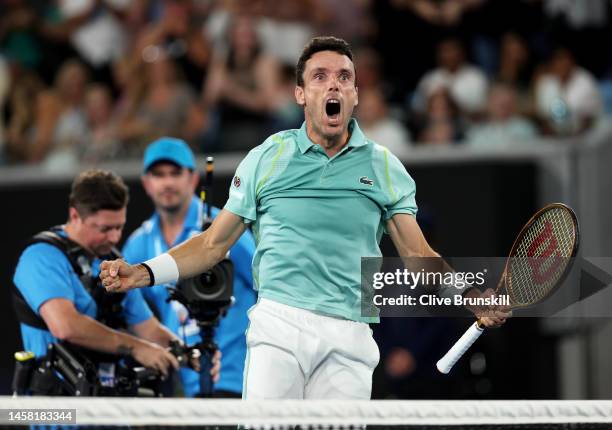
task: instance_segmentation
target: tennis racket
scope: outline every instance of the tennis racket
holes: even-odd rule
[[[521,308],[537,304],[547,297],[562,283],[570,268],[579,246],[579,227],[577,217],[571,208],[561,203],[553,203],[541,209],[527,222],[518,235],[513,244],[502,275],[495,294],[508,294],[510,309]],[[470,347],[484,332],[484,326],[478,319],[437,363],[438,370],[446,375]]]

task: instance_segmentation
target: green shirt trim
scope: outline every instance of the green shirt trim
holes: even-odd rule
[[[260,190],[269,178],[273,172],[277,161],[282,154],[284,150],[285,146],[285,141],[277,135],[274,135],[272,138],[274,142],[280,145],[271,163],[271,166],[264,177],[259,181],[257,185],[255,194],[258,195]]]

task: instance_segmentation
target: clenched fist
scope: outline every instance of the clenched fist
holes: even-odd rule
[[[148,286],[150,282],[149,272],[141,265],[131,265],[127,263],[122,259],[103,261],[100,266],[101,270],[100,274],[100,278],[107,292],[125,292],[131,289]]]

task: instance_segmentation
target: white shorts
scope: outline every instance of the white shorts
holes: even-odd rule
[[[261,298],[249,313],[250,325],[247,331],[247,353],[244,377],[243,399],[370,399],[373,371],[379,360],[379,351],[368,324],[326,316]]]

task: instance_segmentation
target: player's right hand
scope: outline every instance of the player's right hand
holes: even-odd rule
[[[139,265],[130,265],[121,259],[104,261],[100,264],[100,279],[107,292],[124,292],[136,288],[148,285],[149,281],[148,271]]]
[[[132,357],[141,364],[146,367],[159,371],[164,377],[167,376],[171,368],[179,369],[179,363],[176,357],[168,350],[154,343],[146,341],[142,341],[135,344],[132,353]]]

